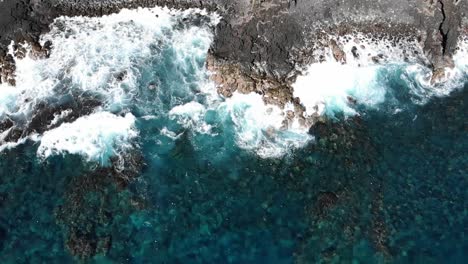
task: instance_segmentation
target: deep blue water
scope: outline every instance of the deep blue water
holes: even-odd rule
[[[200,120],[174,118],[167,113],[176,106],[196,101],[204,105],[210,100],[200,86],[208,76],[201,74],[207,53],[186,55],[182,67],[173,43],[178,36],[164,32],[166,37],[149,58],[133,58],[131,71],[138,72],[134,94],[126,103],[100,108],[117,115],[133,113],[139,136],[132,140],[133,148],[121,151],[125,167],[123,171],[115,169],[116,160],[111,159],[107,165],[97,161],[89,161],[80,153],[72,154],[65,152],[42,159],[37,154],[40,142],[30,140],[0,153],[0,263],[60,263],[79,262],[81,256],[91,263],[398,263],[464,263],[468,255],[467,229],[468,161],[467,86],[442,97],[433,97],[423,104],[416,104],[397,73],[384,80],[388,93],[386,101],[374,109],[358,104],[359,117],[345,117],[338,113],[318,124],[311,130],[316,140],[290,150],[285,156],[270,158],[260,157],[254,150],[239,146],[235,120],[220,109],[207,108]],[[201,123],[212,126],[211,134],[198,131]],[[195,38],[190,44],[204,48],[203,40]],[[180,135],[172,138],[163,133],[164,128]],[[147,87],[157,82],[157,93]],[[402,111],[394,113],[397,106]]]

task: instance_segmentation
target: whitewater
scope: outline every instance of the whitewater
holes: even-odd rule
[[[51,155],[80,153],[85,159],[106,164],[109,159],[137,141],[139,127],[137,123],[153,122],[162,124],[155,138],[164,137],[176,140],[178,135],[189,133],[232,140],[242,149],[250,151],[263,158],[281,157],[314,141],[314,135],[309,134],[308,127],[300,126],[296,119],[290,127],[282,126],[289,106],[282,109],[272,105],[266,105],[259,94],[235,94],[230,98],[223,98],[218,95],[204,64],[207,52],[213,38],[213,29],[220,19],[217,15],[194,9],[179,11],[156,7],[151,9],[123,10],[119,13],[99,18],[73,17],[60,17],[52,24],[50,31],[41,37],[41,42],[51,41],[54,45],[48,59],[33,59],[29,56],[16,60],[17,88],[2,83],[0,93],[0,119],[14,121],[15,126],[1,132],[1,149],[12,148],[29,140],[39,142],[37,155],[43,159]],[[404,62],[405,46],[393,47],[383,63],[372,61],[370,54],[382,54],[390,43],[371,44],[361,35],[352,36],[365,44],[356,49],[351,41],[341,42],[348,59],[346,64],[335,61],[330,50],[323,51],[326,61],[312,64],[293,84],[294,94],[306,108],[305,117],[319,115],[331,117],[338,113],[348,116],[360,115],[357,107],[375,108],[392,101],[395,112],[404,107],[392,94],[389,82],[404,82],[412,102],[423,104],[435,96],[445,96],[455,89],[460,89],[466,76],[466,41],[460,40],[460,48],[453,58],[457,66],[449,72],[447,82],[435,86],[430,84],[431,70],[413,58]],[[184,25],[182,21],[198,15],[207,21],[201,26]],[[44,124],[34,122],[35,116],[42,115],[49,108],[54,108],[43,118]],[[20,130],[21,136],[8,139],[8,135],[14,129]]]

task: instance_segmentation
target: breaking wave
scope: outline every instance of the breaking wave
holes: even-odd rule
[[[299,76],[293,85],[295,97],[299,97],[306,110],[306,115],[310,116],[314,114],[333,116],[337,113],[343,113],[347,116],[358,115],[357,105],[363,105],[368,108],[377,108],[384,103],[395,102],[401,104],[394,96],[401,91],[395,91],[395,87],[407,89],[403,92],[409,95],[413,104],[424,104],[435,96],[445,96],[457,89],[463,88],[467,73],[467,57],[468,52],[466,40],[460,39],[459,44],[459,49],[454,57],[454,69],[447,68],[443,82],[431,84],[432,72],[429,67],[424,66],[428,63],[419,45],[414,41],[397,45],[385,40],[378,42],[373,42],[358,34],[358,35],[345,37],[340,43],[346,62],[338,62],[334,59],[331,49],[325,49],[321,55],[324,60],[310,65],[303,75]]]
[[[58,127],[45,132],[42,137],[40,145],[37,151],[38,156],[44,159],[52,155],[64,154],[66,153],[75,154],[79,154],[85,157],[89,160],[96,161],[104,165],[108,164],[110,158],[114,156],[118,156],[120,151],[124,151],[132,147],[130,141],[139,135],[135,128],[135,117],[129,113],[122,117],[114,115],[108,112],[100,112],[87,116],[80,117],[72,123],[64,123]]]
[[[160,115],[166,114],[173,107],[183,102],[193,100],[197,97],[199,84],[202,80],[205,56],[212,39],[212,27],[219,19],[217,15],[209,14],[203,10],[193,9],[185,11],[179,11],[156,7],[151,9],[123,10],[117,14],[97,18],[79,17],[61,17],[55,20],[49,32],[41,37],[41,43],[51,41],[53,46],[49,57],[45,59],[33,59],[31,55],[21,59],[16,57],[16,88],[1,83],[0,96],[0,126],[2,149],[13,147],[30,139],[41,141],[37,154],[44,158],[57,153],[74,153],[84,155],[87,159],[105,162],[111,155],[118,155],[112,145],[126,145],[123,140],[133,139],[137,132],[134,126],[129,126],[140,116],[155,114]],[[32,49],[26,44],[19,44],[27,50]],[[14,55],[13,43],[10,48],[10,54]]]
[[[11,148],[28,140],[40,141],[38,155],[44,159],[52,155],[68,153],[78,154],[89,160],[105,163],[113,156],[133,145],[129,142],[142,133],[154,143],[180,140],[181,135],[190,132],[194,141],[199,145],[210,144],[210,138],[235,142],[236,147],[255,153],[263,158],[283,156],[313,140],[307,129],[296,120],[285,125],[289,112],[295,108],[288,104],[285,109],[265,104],[259,94],[237,94],[225,99],[218,96],[215,85],[211,82],[205,64],[208,49],[213,39],[214,26],[219,22],[219,16],[196,9],[179,11],[156,7],[136,10],[123,10],[119,13],[98,18],[76,17],[60,17],[52,24],[50,32],[42,36],[41,43],[51,40],[53,47],[47,59],[34,59],[29,56],[16,60],[16,87],[0,84],[0,149]],[[461,40],[460,48],[454,58],[456,67],[449,71],[450,79],[442,85],[430,85],[431,73],[427,67],[416,42],[409,43],[411,49],[385,41],[374,43],[360,34],[353,39],[337,39],[346,55],[346,64],[336,62],[330,49],[322,49],[323,62],[310,65],[306,73],[298,78],[293,86],[295,95],[305,107],[307,116],[343,113],[347,116],[360,114],[358,107],[376,108],[385,103],[396,100],[392,85],[396,83],[405,87],[413,103],[422,104],[432,97],[446,95],[463,84],[461,80],[467,75],[467,40]]]

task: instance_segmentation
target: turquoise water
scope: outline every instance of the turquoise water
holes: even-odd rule
[[[11,102],[23,102],[23,93],[15,94],[1,113],[26,127],[34,125],[37,136],[23,133],[26,142],[0,151],[0,263],[68,263],[83,260],[92,263],[384,263],[463,263],[468,251],[465,235],[467,224],[467,122],[467,75],[462,86],[443,96],[421,96],[411,89],[413,78],[407,78],[401,65],[391,65],[378,72],[379,81],[385,88],[385,100],[371,107],[364,103],[353,106],[360,116],[344,116],[338,108],[309,131],[312,136],[298,131],[284,131],[268,138],[265,127],[249,109],[263,109],[253,97],[225,101],[217,96],[204,68],[206,53],[212,38],[212,23],[217,18],[204,15],[189,23],[184,19],[195,15],[156,10],[152,13],[124,14],[97,21],[80,18],[59,20],[44,40],[51,38],[55,48],[49,61],[19,64],[18,88],[29,92],[33,81],[37,100],[30,104],[33,111],[22,109]],[[68,109],[73,111],[41,131],[40,126],[23,120],[24,116],[42,116],[42,128]],[[57,108],[50,115],[41,110],[40,101]],[[104,34],[109,28],[121,33],[115,39],[115,33]],[[28,72],[33,80],[20,76]]]

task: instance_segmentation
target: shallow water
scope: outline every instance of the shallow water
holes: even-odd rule
[[[35,127],[16,142],[4,143],[0,158],[0,263],[68,263],[87,256],[92,263],[345,263],[353,261],[360,263],[463,263],[468,247],[465,236],[467,221],[466,203],[468,186],[466,150],[468,146],[466,115],[467,84],[466,57],[457,57],[457,81],[447,87],[428,89],[423,66],[400,63],[362,69],[347,67],[341,71],[345,84],[325,79],[329,72],[336,73],[340,65],[313,66],[295,87],[315,104],[323,104],[325,121],[309,131],[296,127],[284,131],[280,130],[283,112],[279,109],[265,106],[257,95],[238,95],[226,100],[218,97],[204,66],[207,51],[212,40],[212,28],[218,18],[200,11],[177,12],[157,8],[131,11],[99,19],[60,18],[42,39],[54,42],[51,58],[41,61],[24,60],[18,63],[17,91],[0,86],[0,118],[9,117],[25,128]],[[59,106],[52,115],[42,115],[41,102]],[[35,115],[47,117],[42,127],[31,121]],[[348,105],[347,96],[357,98],[357,105]],[[361,73],[368,77],[373,77],[355,80]]]

